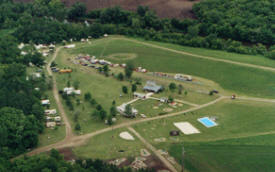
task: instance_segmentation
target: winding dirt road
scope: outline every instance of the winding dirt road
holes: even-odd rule
[[[177,171],[173,165],[158,152],[157,149],[148,142],[135,130],[131,127],[128,127],[128,131],[129,130],[134,134],[135,134],[136,137],[149,149],[158,157],[167,168],[173,172],[177,172]]]
[[[52,59],[49,62],[47,66],[47,71],[49,76],[52,77],[53,86],[52,89],[55,100],[58,107],[59,112],[62,118],[65,125],[66,131],[66,135],[65,140],[69,140],[73,135],[73,134],[70,122],[69,121],[66,114],[61,101],[60,100],[58,93],[58,90],[55,76],[52,74],[51,67],[52,62],[56,59],[58,53],[62,47],[58,47],[55,52]]]
[[[92,132],[84,135],[78,136],[74,135],[71,126],[59,97],[56,80],[55,76],[53,75],[50,67],[52,62],[55,60],[59,52],[63,47],[58,47],[55,52],[52,58],[48,64],[47,69],[48,74],[52,77],[53,85],[53,92],[56,103],[60,114],[66,127],[66,137],[61,141],[54,144],[32,150],[32,151],[27,153],[27,155],[32,155],[37,154],[48,151],[54,148],[57,149],[67,147],[73,147],[85,144],[87,140],[95,136],[115,129],[127,127],[148,147],[161,159],[172,172],[176,169],[166,160],[167,159],[163,160],[163,157],[159,155],[153,147],[134,130],[131,126],[137,124],[150,121],[171,117],[198,110],[215,104],[224,99],[228,99],[231,97],[226,96],[222,96],[212,101],[202,105],[192,104],[194,106],[188,109],[178,112],[155,117],[142,119],[120,124],[109,127]],[[177,53],[191,56],[210,60],[217,61],[255,68],[272,71],[275,71],[275,68],[268,67],[238,62],[230,61],[232,60],[217,59],[212,57],[196,55],[159,46],[148,43],[141,42],[136,40],[132,40],[127,38],[113,38],[116,39],[123,39],[138,43],[152,47],[161,49]],[[248,97],[239,97],[236,99],[247,100],[258,101],[275,103],[275,99],[268,99]],[[275,132],[271,131],[270,134]],[[263,134],[269,134],[267,133],[260,133]]]
[[[164,47],[163,46],[159,46],[154,44],[144,42],[132,39],[129,39],[124,37],[122,38],[114,38],[117,39],[126,40],[132,42],[133,42],[144,45],[151,47],[160,49],[176,53],[178,54],[187,55],[198,58],[204,59],[221,62],[237,65],[249,67],[265,70],[271,71],[274,72],[275,70],[275,68],[264,66],[259,65],[251,64],[240,62],[233,61],[231,60],[221,59],[208,56],[204,56],[190,53],[173,49]]]

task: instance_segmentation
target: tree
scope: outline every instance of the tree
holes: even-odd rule
[[[79,87],[80,82],[77,80],[76,79],[73,83],[73,87],[76,89],[80,88]]]
[[[187,96],[188,93],[185,89],[184,95]]]
[[[180,83],[178,86],[178,94],[181,95],[182,93],[183,87]]]
[[[134,92],[138,89],[137,88],[136,84],[132,84],[132,86],[131,91]]]
[[[118,80],[123,81],[124,80],[124,76],[123,73],[120,72],[118,75]]]
[[[81,129],[81,127],[79,123],[76,123],[75,128],[76,131],[80,131]]]
[[[115,106],[113,105],[110,109],[110,115],[114,117],[116,116],[117,112],[117,110]]]
[[[175,99],[171,96],[169,96],[168,100],[171,104],[174,100]]]
[[[85,4],[78,2],[76,2],[70,9],[68,13],[68,15],[69,19],[74,20],[78,19],[79,18],[84,17],[86,14],[86,8]]]
[[[97,110],[99,111],[103,109],[101,105],[99,103],[96,107]]]
[[[8,64],[16,62],[18,62],[18,58],[20,54],[20,51],[17,46],[17,40],[12,36],[8,35],[6,36],[1,36],[0,39],[0,63]]]
[[[132,111],[132,108],[130,104],[127,104],[125,108],[125,112],[124,113],[129,117],[134,117],[134,115]]]
[[[92,97],[90,92],[86,92],[84,95],[84,100],[86,101],[90,101]]]
[[[91,105],[96,105],[97,103],[95,99],[91,99],[90,102]]]
[[[122,92],[125,94],[129,93],[128,92],[128,88],[126,86],[122,86]]]
[[[172,91],[173,92],[176,88],[176,84],[172,82],[172,83],[169,84],[169,88],[171,92]]]
[[[108,125],[112,125],[113,123],[112,119],[112,115],[108,115],[107,119],[107,123]]]
[[[106,63],[103,67],[103,71],[106,76],[110,75],[109,74],[109,68],[107,64]]]
[[[8,148],[7,152],[14,153],[20,153],[24,151],[28,148],[32,148],[38,144],[38,133],[40,129],[40,124],[38,120],[32,115],[25,116],[22,111],[14,108],[9,107],[5,107],[0,109],[0,127],[1,139],[0,143],[1,148],[6,147]]]
[[[135,68],[133,63],[128,62],[126,65],[125,70],[125,75],[127,78],[131,78],[133,71]]]
[[[67,87],[70,87],[71,85],[70,81],[68,79],[67,83]]]
[[[107,115],[107,112],[105,110],[102,109],[99,111],[100,119],[103,120],[106,118]]]
[[[113,99],[112,105],[115,106],[116,105],[116,101],[114,100]]]

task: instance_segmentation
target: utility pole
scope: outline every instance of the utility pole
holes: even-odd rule
[[[182,148],[182,172],[184,172],[184,154],[185,156],[184,145]]]

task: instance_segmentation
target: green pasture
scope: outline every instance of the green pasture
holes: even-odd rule
[[[217,172],[221,171],[228,172],[234,171],[247,172],[256,172],[261,171],[270,172],[274,171],[275,167],[274,163],[275,159],[275,154],[274,150],[275,146],[274,134],[269,135],[257,136],[243,138],[231,139],[219,141],[198,143],[200,144],[186,143],[184,142],[176,144],[159,144],[160,147],[168,148],[168,152],[178,160],[178,162],[182,162],[182,148],[184,147],[185,152],[184,163],[186,169],[194,172],[198,171],[213,172]]]
[[[140,156],[140,149],[146,148],[143,145],[131,132],[124,128],[107,132],[103,134],[95,136],[88,141],[86,145],[79,147],[73,149],[74,153],[79,157],[84,158],[97,158],[105,160],[108,160],[118,158],[129,157],[133,158],[136,156]],[[132,141],[125,140],[121,138],[120,138],[119,134],[125,131],[127,131],[136,139]]]
[[[75,49],[68,50],[69,53],[78,54],[88,54],[107,59],[108,56],[119,53],[133,53],[137,55],[137,57],[128,61],[133,61],[136,66],[141,66],[150,70],[151,71],[156,71],[172,73],[183,73],[201,77],[214,81],[226,90],[230,90],[238,94],[243,94],[252,96],[267,97],[273,97],[273,93],[275,93],[275,76],[273,72],[247,67],[204,59],[196,58],[191,56],[179,54],[165,50],[148,46],[119,38],[115,39],[109,38],[101,39],[95,41],[90,44],[83,45]],[[122,63],[126,61],[119,58],[116,61]],[[109,61],[114,61],[112,57]]]
[[[160,101],[151,99],[147,99],[145,100],[140,100],[136,102],[135,102],[131,105],[138,110],[139,114],[144,114],[148,117],[151,117],[158,116],[170,113],[182,111],[191,107],[185,104],[179,103],[175,106],[174,107],[169,105],[165,103],[161,103]],[[171,109],[171,111],[170,112],[166,112],[165,109]]]
[[[267,133],[271,131],[275,131],[275,126],[273,125],[275,109],[274,105],[271,103],[265,103],[241,101],[234,101],[227,99],[215,104],[197,111],[187,113],[177,116],[169,118],[152,121],[145,123],[139,124],[135,126],[136,130],[142,135],[149,141],[154,144],[156,143],[153,139],[164,137],[167,139],[167,142],[174,142],[175,137],[169,137],[169,131],[178,129],[172,124],[175,122],[181,122],[185,121],[189,122],[198,129],[202,133],[190,135],[182,135],[177,138],[177,142],[197,142],[219,140],[233,138],[246,137],[264,133]],[[203,117],[215,117],[218,124],[219,125],[211,128],[207,128],[199,122],[198,123],[197,119]]]

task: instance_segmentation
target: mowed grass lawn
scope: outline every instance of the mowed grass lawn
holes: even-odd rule
[[[275,67],[275,61],[266,57],[259,55],[251,55],[232,53],[220,50],[214,50],[202,48],[197,48],[193,47],[183,46],[175,44],[171,44],[167,43],[152,41],[146,41],[153,44],[172,49],[186,52],[198,55],[206,56],[215,58],[219,59],[223,59],[235,61],[245,63],[259,65],[271,67]],[[139,39],[136,40],[144,41],[145,40]]]
[[[141,66],[150,70],[151,71],[157,71],[171,73],[183,73],[197,76],[212,80],[221,85],[224,89],[231,90],[238,94],[243,94],[252,96],[267,97],[272,98],[275,91],[275,77],[274,72],[266,71],[258,69],[236,65],[197,58],[191,56],[179,54],[165,50],[160,49],[125,40],[119,39],[105,38],[107,39],[101,39],[85,46],[79,48],[68,50],[70,53],[79,54],[79,53],[86,54],[90,54],[99,57],[103,56],[105,58],[113,54],[122,53],[133,53],[137,55],[137,57],[127,61],[133,61],[136,66]],[[115,62],[126,62],[120,58]],[[112,57],[109,61],[114,61]]]
[[[71,98],[74,106],[74,110],[70,111],[64,100],[61,98],[64,107],[68,115],[73,127],[77,124],[74,120],[74,114],[78,112],[79,116],[78,119],[81,126],[81,132],[86,133],[101,129],[109,126],[99,119],[92,116],[92,114],[96,107],[92,105],[84,100],[84,95],[86,92],[90,92],[92,96],[96,101],[99,104],[105,109],[108,114],[109,114],[112,103],[115,100],[117,106],[127,102],[133,99],[133,98],[130,92],[130,83],[126,81],[119,81],[110,76],[111,77],[106,77],[102,74],[100,74],[94,69],[89,68],[76,65],[66,59],[69,57],[75,57],[68,55],[64,49],[59,55],[56,61],[59,68],[65,67],[69,67],[73,68],[73,72],[70,74],[55,74],[58,84],[58,89],[62,91],[64,87],[67,87],[67,82],[70,81],[72,87],[75,81],[79,81],[79,88],[81,91],[81,95],[77,95]],[[134,119],[125,118],[120,115],[117,116],[118,120],[116,124],[129,121],[134,120]],[[122,94],[122,86],[128,86],[129,94]],[[77,105],[77,99],[81,100],[80,101],[80,105]],[[121,93],[123,96],[119,97]]]
[[[186,168],[191,171],[271,171],[274,169],[275,151],[274,153],[275,143],[274,135],[275,129],[274,122],[275,118],[274,114],[275,108],[272,103],[265,103],[241,101],[224,100],[216,104],[200,110],[180,116],[139,124],[134,127],[145,139],[159,149],[163,149],[167,151],[181,163],[182,153],[182,146],[184,146],[186,153],[185,160]],[[178,130],[173,124],[173,122],[187,121],[200,130],[201,134],[185,135],[182,134],[177,137],[169,137],[169,131],[174,130]],[[218,118],[217,122],[219,126],[207,128],[196,120],[205,116],[214,116]],[[166,142],[155,142],[155,138],[166,138]],[[271,135],[260,135],[269,133]]]
[[[221,140],[229,138],[244,137],[268,132],[273,131],[275,132],[275,127],[273,124],[275,118],[274,114],[275,110],[274,104],[270,103],[249,102],[243,101],[234,101],[227,99],[229,100],[224,100],[216,104],[202,109],[197,111],[191,112],[174,117],[152,121],[145,123],[135,125],[135,127],[146,139],[152,143],[156,143],[154,140],[155,138],[166,137],[168,142],[175,142],[169,135],[169,131],[178,129],[172,124],[175,122],[187,121],[200,130],[201,134],[185,135],[182,134],[179,138],[178,136],[178,141],[191,142],[211,141],[216,140]],[[197,120],[198,118],[206,116],[211,117],[216,117],[217,119],[218,126],[210,128],[207,128],[199,122]]]
[[[185,104],[179,103],[174,107],[171,106],[165,103],[161,103],[160,101],[151,99],[147,99],[145,100],[141,100],[137,101],[132,104],[132,107],[136,108],[138,110],[139,114],[145,114],[147,118],[148,117],[151,117],[163,115],[169,113],[182,111],[191,107]],[[171,111],[170,112],[164,111],[167,109],[171,109]]]
[[[130,157],[132,158],[140,155],[140,149],[141,149],[145,148],[141,142],[129,131],[125,128],[121,128],[123,129],[117,129],[94,137],[89,140],[86,145],[79,147],[73,149],[74,153],[79,157],[84,158],[97,158],[105,160],[116,159],[114,158]],[[124,131],[128,131],[135,139],[134,141],[130,141],[120,138],[119,134]]]
[[[160,144],[160,147],[168,148],[169,153],[175,157],[179,162],[182,162],[182,146],[185,150],[185,156],[184,161],[186,169],[187,169],[193,172],[199,171],[208,172],[221,172],[219,171],[228,172],[236,171],[243,172],[256,172],[260,171],[269,172],[273,172],[275,168],[275,163],[274,165],[275,157],[275,134],[270,134],[272,135],[267,135],[250,137],[237,139],[230,139],[221,141],[209,142],[205,142],[197,144],[188,143],[168,144]]]

